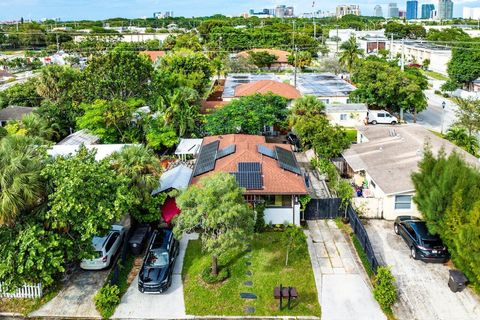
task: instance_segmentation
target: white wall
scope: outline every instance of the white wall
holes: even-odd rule
[[[364,124],[364,120],[365,120],[367,116],[367,112],[349,112],[345,111],[347,112],[331,112],[327,113],[327,117],[333,125],[334,124],[335,124],[346,127],[356,127],[356,126]],[[347,119],[345,120],[341,120],[341,116],[342,114],[346,114],[347,115]]]
[[[413,201],[413,199],[412,198],[411,209],[395,209],[395,195],[392,195],[384,197],[383,202],[383,218],[386,220],[395,220],[397,216],[404,215],[411,215],[419,217],[421,217],[421,213],[419,212],[417,207]],[[405,195],[414,195],[414,193],[405,193]]]
[[[293,208],[281,208],[269,207],[265,208],[264,215],[265,223],[268,224],[270,223],[275,224],[293,223],[300,226],[300,205],[296,204]]]
[[[423,64],[423,60],[429,59],[430,61],[429,70],[437,72],[442,74],[447,75],[447,65],[450,60],[452,56],[451,50],[434,50],[427,48],[423,48],[419,45],[417,46],[405,45],[404,51],[406,63],[411,63],[415,61],[418,64]],[[402,53],[402,46],[401,42],[395,41],[392,46],[390,42],[387,42],[387,49],[391,51],[394,57]]]
[[[349,101],[349,97],[325,97],[321,96],[323,97],[318,97],[319,100],[327,104],[339,103],[340,104],[347,104]]]

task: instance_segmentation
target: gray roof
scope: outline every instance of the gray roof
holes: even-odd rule
[[[93,144],[91,145],[85,145],[86,149],[90,151],[95,150],[96,151],[95,158],[98,161],[102,160],[116,152],[120,152],[124,148],[130,146],[136,146],[131,144],[113,144],[97,145]],[[64,157],[76,155],[80,148],[80,145],[53,145],[48,151],[47,149],[47,154],[54,158],[58,156],[64,156]]]
[[[297,75],[297,89],[304,95],[311,95],[319,97],[348,97],[350,93],[356,89],[355,87],[346,81],[335,75],[330,73],[324,73],[320,74],[316,73],[305,73]]]
[[[187,188],[191,177],[194,170],[184,164],[180,164],[174,168],[163,173],[160,179],[158,188],[151,193],[154,195],[170,189],[182,190]]]
[[[0,121],[20,120],[24,117],[22,116],[32,113],[35,109],[36,108],[26,107],[15,106],[11,106],[0,110]]]
[[[413,124],[396,126],[387,125],[363,126],[357,128],[369,141],[352,145],[348,150],[344,151],[343,156],[349,165],[355,172],[366,171],[382,191],[387,194],[395,194],[406,192],[414,191],[414,185],[410,178],[411,174],[417,170],[418,166],[418,162],[422,159],[424,146],[427,141],[430,145],[435,155],[443,146],[446,153],[450,153],[454,150],[458,153],[462,155],[467,162],[477,167],[480,167],[480,163],[477,158],[446,140],[441,138],[419,125]]]
[[[224,89],[222,96],[222,98],[231,98],[235,96],[235,88],[242,84],[249,83],[261,80],[268,80],[281,81],[274,73],[262,74],[238,73],[233,73],[228,75],[225,82]]]
[[[57,145],[82,145],[80,144],[89,145],[94,144],[99,142],[100,138],[98,136],[88,133],[88,131],[84,129],[71,134],[58,143]]]
[[[187,154],[196,155],[198,152],[202,143],[203,139],[184,139],[182,138],[176,149],[175,153],[176,155]]]
[[[351,103],[346,104],[327,104],[326,107],[326,111],[327,113],[346,112],[367,112],[368,108],[366,104],[362,103]]]

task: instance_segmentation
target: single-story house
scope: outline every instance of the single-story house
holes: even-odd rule
[[[300,211],[299,196],[307,194],[304,177],[290,145],[286,144],[267,143],[265,137],[253,135],[234,134],[204,137],[199,155],[196,161],[190,184],[196,184],[204,177],[217,172],[225,172],[234,175],[239,185],[245,189],[244,197],[251,205],[265,204],[264,218],[266,223],[281,224],[286,223],[300,224]]]
[[[96,152],[95,159],[98,161],[102,160],[114,153],[120,151],[127,146],[134,146],[131,144],[93,144],[84,146],[89,150],[95,150]],[[78,151],[81,145],[54,145],[47,151],[48,155],[52,157],[63,156],[68,156],[75,155]]]
[[[152,196],[164,192],[168,192],[172,190],[177,190],[181,191],[187,188],[189,184],[193,171],[194,170],[184,163],[178,163],[175,167],[163,173],[159,181],[159,187],[152,192]],[[168,196],[161,208],[162,218],[166,223],[170,223],[176,215],[180,214],[181,210],[177,207],[175,198]]]
[[[400,215],[407,215],[422,216],[412,199],[415,193],[415,189],[410,175],[417,170],[419,161],[423,158],[424,145],[428,142],[435,154],[443,147],[447,154],[455,151],[463,156],[465,160],[475,166],[480,167],[480,163],[478,159],[450,142],[439,137],[418,124],[407,124],[402,126],[378,125],[361,126],[357,127],[357,144],[353,144],[349,149],[343,152],[343,157],[346,163],[346,168],[343,172],[354,178],[356,185],[363,186],[363,196],[353,199],[354,205],[368,217],[381,218],[393,220]]]
[[[259,80],[257,81],[241,84],[235,87],[234,94],[234,98],[238,98],[251,95],[258,94],[265,94],[272,93],[283,97],[289,100],[293,100],[301,97],[301,93],[293,86],[289,84],[273,80]]]
[[[96,144],[100,142],[100,138],[97,136],[89,133],[88,130],[84,129],[73,133],[68,136],[56,144],[59,145],[82,145],[80,144],[89,145]]]
[[[250,57],[249,52],[266,52],[277,57],[276,61],[272,64],[271,68],[274,69],[284,69],[293,67],[288,63],[288,56],[291,54],[287,51],[275,49],[250,49],[252,50],[247,50],[237,53],[237,57],[249,58]]]
[[[355,127],[364,124],[368,112],[368,108],[366,104],[360,103],[341,103],[339,104],[328,104],[325,109],[327,118],[329,119],[331,123],[345,127]]]
[[[15,106],[11,106],[3,109],[0,109],[0,126],[4,126],[10,121],[18,121],[22,119],[25,115],[30,114],[35,110],[35,108],[27,107]]]
[[[327,104],[332,104],[337,103],[346,104],[350,102],[349,99],[349,94],[357,88],[345,80],[338,76],[330,73],[303,73],[297,75],[297,88],[302,95],[311,95],[315,96],[320,100]]]
[[[235,96],[235,91],[237,87],[243,84],[246,84],[263,80],[271,80],[275,81],[280,82],[280,78],[276,75],[272,73],[261,74],[243,73],[231,73],[226,77],[224,85],[223,92],[221,96],[221,100],[226,101],[232,100]]]

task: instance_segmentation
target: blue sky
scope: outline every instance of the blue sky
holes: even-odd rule
[[[230,15],[248,11],[250,8],[255,9],[269,8],[279,4],[293,5],[297,13],[310,12],[312,8],[312,0],[266,0],[262,1],[256,0],[111,0],[107,1],[103,0],[0,0],[0,20],[12,20],[21,17],[33,19],[52,18],[58,17],[63,20],[80,19],[103,19],[111,17],[124,17],[129,18],[151,16],[156,11],[174,11],[174,16],[200,16],[218,13]],[[395,1],[383,0],[329,0],[316,0],[316,10],[334,11],[336,5],[344,3],[359,4],[363,14],[372,14],[374,5],[379,4],[384,5],[384,14],[386,10],[386,3]],[[454,16],[461,16],[463,6],[480,7],[480,0],[454,0]],[[437,3],[437,0],[420,0],[419,3]],[[405,1],[396,1],[401,9],[405,7]]]

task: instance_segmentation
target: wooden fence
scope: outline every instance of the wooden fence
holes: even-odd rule
[[[31,285],[23,285],[25,286],[19,288],[14,292],[13,293],[3,292],[3,283],[0,282],[0,298],[29,298],[33,299],[37,298],[41,298],[43,294],[43,289],[41,284]]]

